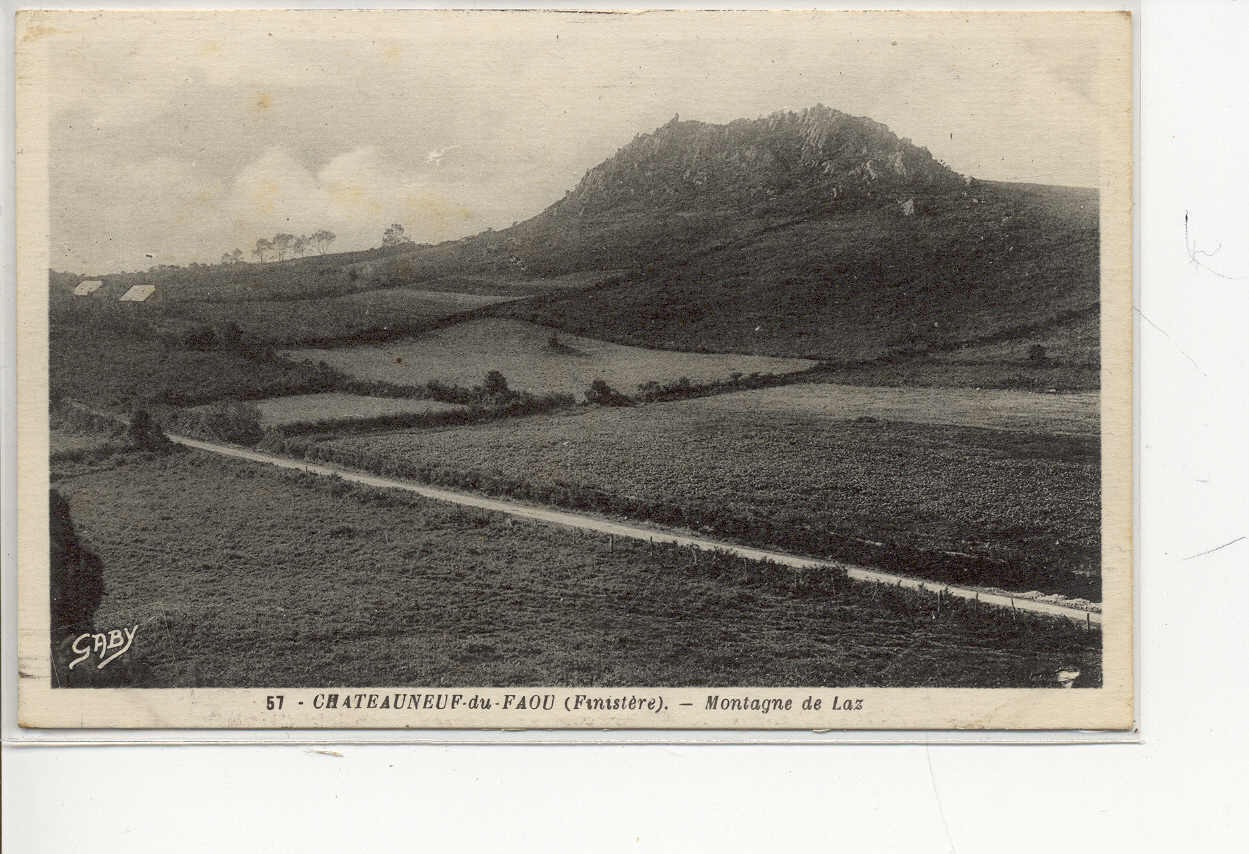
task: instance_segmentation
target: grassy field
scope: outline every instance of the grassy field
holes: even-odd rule
[[[109,443],[113,439],[107,435],[98,433],[85,434],[66,429],[59,429],[54,426],[49,431],[49,450],[52,455],[71,455],[89,452]],[[119,426],[118,434],[123,432]]]
[[[625,271],[592,269],[548,277],[538,277],[518,273],[496,272],[476,272],[469,274],[450,274],[427,280],[422,280],[421,287],[428,290],[503,297],[510,298],[569,292],[595,286],[621,275]],[[402,262],[396,262],[397,274],[402,275]]]
[[[518,271],[503,258],[502,263],[472,264],[452,241],[440,246],[415,246],[346,252],[268,262],[156,268],[146,271],[85,276],[66,273],[52,273],[53,291],[67,296],[81,279],[98,278],[105,283],[101,293],[113,301],[134,284],[154,284],[167,302],[296,301],[401,287],[419,287],[429,290],[511,298],[569,291],[590,286],[617,275],[618,271],[597,268],[546,276]]]
[[[1099,391],[1100,387],[1100,370],[1096,367],[1077,367],[1061,363],[1045,365],[1023,364],[1016,362],[973,362],[924,357],[903,360],[875,361],[861,364],[827,365],[811,375],[810,380],[853,385],[928,388],[1019,389],[1041,392]]]
[[[1096,437],[1099,433],[1099,399],[1097,393],[1041,394],[1014,390],[875,387],[806,383],[711,396],[698,403],[699,411],[729,415],[750,413],[773,414],[780,418],[808,416],[835,421],[871,416],[880,420],[1076,436]]]
[[[1081,669],[1080,685],[1100,685],[1100,633],[1054,620],[948,602],[938,617],[935,597],[735,561],[704,561],[695,569],[683,555],[650,554],[644,545],[618,544],[613,553],[597,538],[490,517],[460,517],[453,508],[424,500],[182,451],[162,457],[124,453],[53,483],[68,498],[79,534],[104,563],[106,594],[94,620],[97,626],[139,625],[129,674],[145,686],[496,685],[651,685],[1036,686],[1061,666]]]
[[[351,348],[294,350],[287,353],[291,358],[325,362],[333,368],[354,376],[402,384],[417,384],[432,380],[464,386],[478,385],[489,370],[501,370],[512,388],[542,394],[562,392],[580,397],[595,379],[602,379],[621,393],[633,394],[641,383],[672,381],[684,376],[696,383],[728,378],[734,373],[785,373],[804,370],[815,364],[804,360],[734,355],[686,353],[639,349],[561,333],[533,324],[503,319],[481,319],[430,332],[412,340]]]
[[[899,547],[985,556],[1006,565],[943,578],[1100,599],[1100,448],[1096,436],[1060,436],[863,419],[836,420],[805,406],[758,408],[746,396],[727,395],[628,408],[605,408],[462,428],[340,438],[325,445],[344,464],[388,468],[389,474],[419,471],[437,480],[443,470],[477,472],[476,481],[523,497],[528,483],[539,501],[586,502],[584,506],[678,523],[731,538],[798,551],[840,548],[838,537],[883,543],[882,559]],[[921,576],[947,570],[940,562],[898,568]],[[835,556],[855,559],[853,550]]]
[[[261,427],[274,427],[292,424],[335,420],[366,419],[392,415],[441,413],[467,410],[464,406],[425,399],[371,397],[336,393],[305,394],[250,401],[259,411]]]
[[[1100,318],[1098,312],[1082,315],[1048,326],[1016,339],[971,345],[933,354],[933,358],[941,361],[962,362],[1014,363],[1020,366],[1033,366],[1033,361],[1029,357],[1029,350],[1037,344],[1045,349],[1046,360],[1060,365],[1096,367],[1100,365]]]
[[[49,387],[54,398],[61,396],[77,399],[98,407],[126,412],[135,404],[187,406],[224,398],[255,398],[326,391],[350,385],[346,378],[327,368],[312,364],[302,364],[260,354],[253,356],[237,350],[191,350],[166,348],[151,331],[52,325],[49,353]]]
[[[231,302],[186,302],[178,305],[178,313],[199,322],[213,324],[236,322],[244,333],[261,342],[278,345],[366,336],[370,333],[390,333],[418,329],[436,320],[496,303],[513,297],[406,288],[401,287],[363,291],[346,295],[302,300],[254,300]]]

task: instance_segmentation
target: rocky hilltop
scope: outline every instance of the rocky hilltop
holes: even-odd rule
[[[674,119],[651,133],[640,135],[609,159],[589,170],[576,187],[549,210],[556,216],[580,216],[643,206],[654,210],[727,205],[747,209],[786,197],[822,206],[873,199],[902,201],[915,194],[962,188],[965,179],[934,158],[928,150],[899,137],[879,122],[818,105],[798,112],[778,112],[759,119],[743,119],[720,125]]]

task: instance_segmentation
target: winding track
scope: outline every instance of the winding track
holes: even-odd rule
[[[1024,612],[1063,617],[1090,625],[1101,625],[1103,615],[1059,603],[1018,598],[1003,594],[933,582],[833,561],[802,557],[679,533],[665,529],[612,521],[600,517],[488,497],[421,484],[417,482],[374,475],[330,465],[310,462],[167,433],[171,440],[188,447],[221,455],[324,476],[337,476],[345,480],[379,488],[404,490],[432,499],[506,514],[513,517],[639,540],[725,551],[751,560],[765,560],[796,568],[843,568],[850,578],[932,592],[939,590],[946,594],[995,606],[1013,608]]]

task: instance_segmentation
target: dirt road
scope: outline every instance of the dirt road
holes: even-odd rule
[[[898,585],[907,588],[935,592],[940,589],[947,594],[996,606],[1014,608],[1024,612],[1064,617],[1091,625],[1101,625],[1101,614],[1057,602],[1029,599],[974,588],[946,585],[833,561],[802,557],[705,538],[638,524],[617,522],[600,517],[488,497],[426,485],[411,481],[379,476],[330,465],[309,462],[191,438],[169,434],[170,439],[185,446],[226,456],[324,476],[336,475],[344,480],[381,488],[406,490],[431,499],[507,514],[513,517],[639,540],[726,551],[748,559],[765,560],[797,568],[814,567],[843,568],[852,579]]]

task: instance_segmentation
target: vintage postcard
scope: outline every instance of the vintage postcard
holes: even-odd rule
[[[862,729],[1130,729],[1133,725],[1131,212],[1131,18],[1125,13],[1041,13],[205,11],[197,12],[23,12],[18,19],[19,718],[26,727]]]

